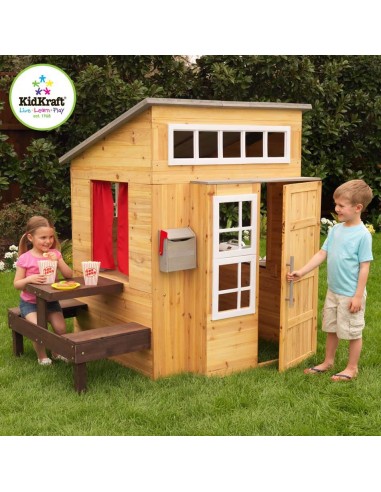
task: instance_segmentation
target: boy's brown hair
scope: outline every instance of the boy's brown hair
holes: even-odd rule
[[[341,197],[346,199],[350,201],[351,205],[363,204],[363,211],[369,204],[373,198],[373,194],[371,189],[362,179],[358,179],[349,181],[339,186],[335,191],[333,195],[334,199]]]

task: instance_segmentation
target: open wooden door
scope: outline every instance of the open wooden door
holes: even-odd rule
[[[297,282],[287,283],[286,275],[287,271],[300,268],[317,252],[320,246],[320,226],[321,184],[320,180],[308,182],[283,185],[282,257],[281,266],[280,329],[279,340],[279,370],[282,371],[299,363],[304,359],[316,352],[317,336],[318,273],[318,268],[311,272]]]

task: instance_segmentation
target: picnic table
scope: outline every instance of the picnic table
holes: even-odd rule
[[[42,344],[47,348],[65,357],[74,364],[74,387],[78,393],[85,391],[87,387],[86,362],[139,350],[151,348],[151,329],[134,322],[124,323],[81,331],[60,336],[48,331],[48,323],[47,302],[59,300],[65,317],[77,316],[81,311],[89,309],[85,302],[77,299],[89,296],[119,294],[123,292],[124,286],[122,282],[99,276],[97,285],[85,285],[82,276],[70,279],[80,284],[77,288],[66,290],[58,290],[47,284],[27,284],[25,291],[36,295],[37,313],[37,325],[21,318],[19,308],[8,308],[8,316],[9,326],[12,330],[14,356],[20,356],[23,352],[23,336]]]

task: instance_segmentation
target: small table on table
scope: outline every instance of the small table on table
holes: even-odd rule
[[[27,284],[25,290],[30,293],[36,295],[37,313],[37,324],[42,327],[47,328],[48,319],[47,306],[47,302],[56,301],[103,294],[116,294],[122,292],[124,287],[124,283],[99,276],[97,285],[85,285],[83,277],[78,277],[70,279],[81,284],[80,287],[69,290],[59,290],[55,289],[49,284]]]

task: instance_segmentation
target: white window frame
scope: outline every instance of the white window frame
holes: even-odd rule
[[[213,198],[213,268],[212,291],[212,320],[216,320],[256,313],[255,312],[256,285],[257,241],[257,202],[258,198],[257,194],[245,194],[241,195],[215,196]],[[248,287],[241,287],[241,264],[238,269],[238,274],[237,287],[225,290],[219,290],[219,277],[220,265],[235,264],[240,264],[244,263],[250,263],[250,282]],[[249,247],[241,247],[239,244],[238,248],[225,251],[219,251],[219,241],[221,232],[238,232],[239,242],[240,242],[244,230],[251,230],[251,243]],[[219,211],[221,203],[229,203],[232,202],[239,202],[239,208],[238,227],[224,229],[220,227]],[[223,311],[219,311],[219,295],[233,292],[237,292],[237,304],[240,304],[241,293],[245,291],[250,291],[249,302],[249,306],[245,307],[238,306],[234,309]],[[251,201],[251,222],[250,226],[242,226],[242,202]]]
[[[168,124],[168,165],[184,165],[237,164],[276,164],[281,163],[290,164],[291,132],[291,126],[285,126],[229,125],[183,124]],[[194,158],[174,158],[174,131],[184,131],[193,132]],[[218,132],[218,157],[214,158],[199,158],[199,131]],[[236,132],[241,134],[241,157],[223,157],[223,132]],[[245,134],[247,132],[263,133],[263,157],[246,157]],[[268,157],[268,133],[275,133],[284,133],[284,157]]]

